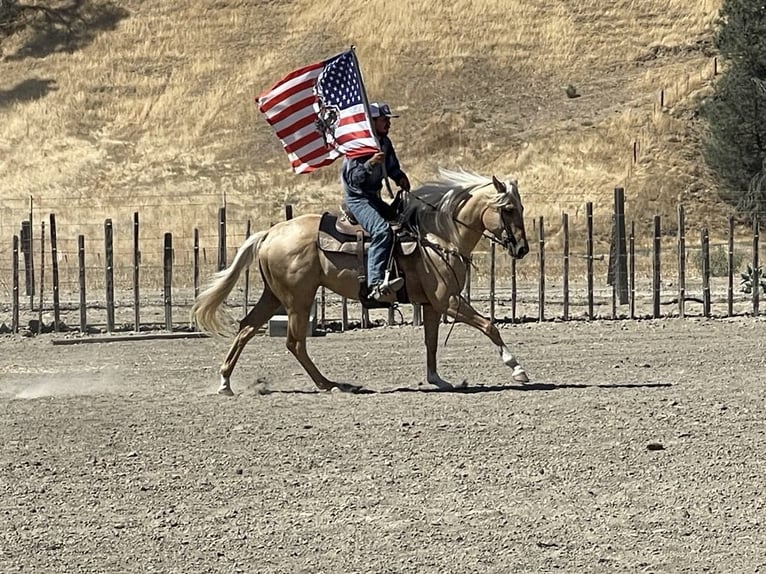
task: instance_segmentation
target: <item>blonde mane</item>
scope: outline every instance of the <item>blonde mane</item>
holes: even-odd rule
[[[421,233],[431,233],[450,241],[458,235],[456,219],[456,214],[468,200],[474,192],[490,186],[493,194],[488,203],[494,207],[503,207],[509,205],[520,206],[520,198],[515,183],[511,182],[506,193],[498,193],[495,189],[491,178],[463,170],[456,171],[439,168],[439,181],[427,182],[410,193],[406,198],[402,219]]]

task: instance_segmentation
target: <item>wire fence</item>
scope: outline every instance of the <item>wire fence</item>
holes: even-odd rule
[[[98,220],[108,207],[93,206],[93,219],[84,224],[80,212],[69,222],[37,204],[25,220],[12,226],[3,217],[0,229],[8,234],[0,249],[0,331],[103,330],[188,329],[188,311],[202,284],[231,260],[237,248],[255,228],[254,220],[263,228],[294,215],[294,206],[271,202],[245,206],[232,201],[222,205],[203,200],[197,205],[172,206],[165,202],[142,206],[142,210]],[[479,310],[497,321],[598,319],[612,317],[724,316],[761,313],[757,271],[765,259],[756,218],[750,235],[734,236],[733,219],[728,229],[715,232],[726,241],[711,241],[708,229],[686,230],[681,205],[678,219],[668,224],[677,234],[664,233],[657,216],[651,225],[631,223],[620,237],[614,223],[625,225],[624,207],[600,205],[601,214],[594,215],[594,204],[588,201],[573,218],[563,212],[560,221],[546,221],[540,216],[527,223],[531,252],[523,261],[515,261],[484,241],[476,248],[465,294]],[[323,291],[318,296],[318,323],[323,326],[341,321],[346,329],[350,317],[358,316],[363,324],[370,323],[369,313],[358,304]],[[226,302],[234,314],[244,314],[259,294],[260,275],[250,270]],[[419,323],[417,306],[409,313],[404,305],[397,314],[389,314],[379,320]],[[744,293],[741,276],[750,265],[750,270],[752,291]],[[302,212],[322,212],[326,205],[301,203]],[[545,227],[558,229],[557,236],[545,238]]]

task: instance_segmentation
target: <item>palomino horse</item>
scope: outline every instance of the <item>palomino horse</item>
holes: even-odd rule
[[[513,381],[527,382],[529,377],[503,341],[495,325],[476,311],[461,295],[464,285],[469,257],[483,235],[507,248],[511,256],[520,259],[528,253],[521,199],[515,182],[489,178],[462,171],[458,172],[442,170],[440,182],[426,184],[406,198],[403,216],[417,234],[418,248],[408,255],[396,253],[397,264],[405,279],[405,286],[410,302],[422,304],[426,359],[426,381],[437,386],[450,386],[437,374],[436,357],[440,317],[444,314],[474,327],[486,335],[499,350],[504,363],[511,368]],[[245,269],[254,262],[258,264],[264,285],[260,299],[240,323],[238,332],[220,368],[220,394],[232,395],[230,377],[246,344],[282,304],[287,311],[288,321],[286,344],[319,389],[359,390],[355,386],[331,381],[322,374],[307,353],[306,336],[310,311],[319,287],[323,286],[348,299],[359,299],[357,260],[353,254],[325,253],[319,249],[317,238],[321,215],[304,215],[278,224],[247,239],[240,247],[231,265],[215,275],[210,285],[198,295],[192,309],[193,320],[204,331],[222,335],[228,330],[218,310]]]

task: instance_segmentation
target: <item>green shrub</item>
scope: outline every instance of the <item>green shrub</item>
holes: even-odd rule
[[[741,273],[741,279],[740,288],[744,293],[749,294],[753,292],[753,285],[759,284],[762,292],[766,293],[766,275],[762,266],[756,269],[754,269],[749,263],[746,269],[747,270]]]
[[[710,275],[716,277],[728,276],[728,256],[727,249],[721,245],[713,247],[710,251]],[[745,257],[744,254],[735,252],[733,255],[733,270],[739,269]],[[702,274],[703,268],[703,260],[702,251],[700,250],[695,252],[695,261],[698,269]]]

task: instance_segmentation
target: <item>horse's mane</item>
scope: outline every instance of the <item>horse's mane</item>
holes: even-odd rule
[[[407,195],[402,212],[402,221],[408,226],[422,233],[430,232],[446,239],[454,238],[457,234],[455,215],[470,197],[473,190],[493,184],[491,178],[463,170],[456,171],[439,168],[440,180],[427,182],[412,191]],[[491,200],[491,204],[500,207],[513,201],[510,193],[497,193]]]

